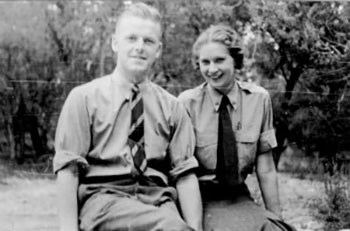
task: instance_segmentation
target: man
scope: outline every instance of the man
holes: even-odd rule
[[[195,141],[190,119],[177,99],[155,84],[150,82],[147,78],[155,61],[162,54],[160,13],[154,8],[142,3],[137,3],[131,5],[120,15],[112,41],[112,48],[117,56],[117,65],[113,73],[77,87],[71,91],[63,107],[56,130],[54,170],[57,174],[61,230],[127,230],[202,230],[202,207],[197,179],[192,171],[198,166],[193,154]],[[187,224],[182,220],[176,206],[177,198],[182,215]]]

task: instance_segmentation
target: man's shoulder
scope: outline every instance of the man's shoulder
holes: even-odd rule
[[[149,87],[153,93],[154,93],[159,97],[168,100],[175,101],[177,100],[176,97],[169,92],[161,86],[153,82],[149,81]]]
[[[72,89],[71,93],[74,94],[84,94],[82,95],[88,94],[95,91],[99,89],[102,89],[109,85],[109,75],[107,75],[100,77],[96,78],[77,86]]]
[[[202,98],[205,92],[206,87],[206,83],[204,83],[191,89],[188,89],[182,92],[178,97],[178,98],[181,102],[190,101]]]
[[[110,76],[111,75],[104,75],[106,76],[98,77],[87,82],[77,87],[79,88],[79,87],[85,90],[92,89],[96,89],[105,86],[109,84]]]

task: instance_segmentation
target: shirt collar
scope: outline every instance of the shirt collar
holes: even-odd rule
[[[248,93],[252,93],[254,86],[252,83],[246,82],[237,81],[237,84],[240,89],[243,90]]]
[[[133,83],[128,79],[122,76],[118,76],[115,69],[111,75],[110,77],[111,77],[112,84],[117,87],[117,88],[124,97],[125,99],[129,100],[132,96],[133,92],[132,94]],[[138,86],[140,90],[140,92],[144,92],[146,88],[146,85],[150,83],[150,81],[147,77],[145,80],[138,84]]]
[[[238,109],[241,95],[238,93],[243,90],[244,90],[248,92],[249,93],[251,93],[251,89],[249,84],[242,83],[238,81],[236,81],[233,87],[227,95],[228,99],[229,98],[231,105],[235,111],[236,110]],[[222,98],[222,94],[216,90],[209,84],[207,84],[208,91],[213,104],[216,112],[217,110],[218,112]]]

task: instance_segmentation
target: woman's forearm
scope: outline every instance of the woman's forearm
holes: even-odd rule
[[[262,195],[265,205],[266,209],[270,210],[271,211],[281,218],[282,217],[280,204],[279,197],[278,187],[277,174],[272,172],[268,173],[260,174],[258,174],[258,178],[261,191]]]
[[[281,218],[282,216],[279,197],[278,184],[277,172],[274,164],[271,152],[260,155],[258,158],[256,172],[262,195],[265,205],[266,209],[271,211]]]

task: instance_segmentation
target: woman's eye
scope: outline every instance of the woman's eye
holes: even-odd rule
[[[201,62],[200,60],[201,64],[205,65],[209,65],[210,62],[207,60],[201,60]]]
[[[223,63],[225,60],[225,58],[218,58],[214,60],[216,61],[214,62],[219,63]]]

